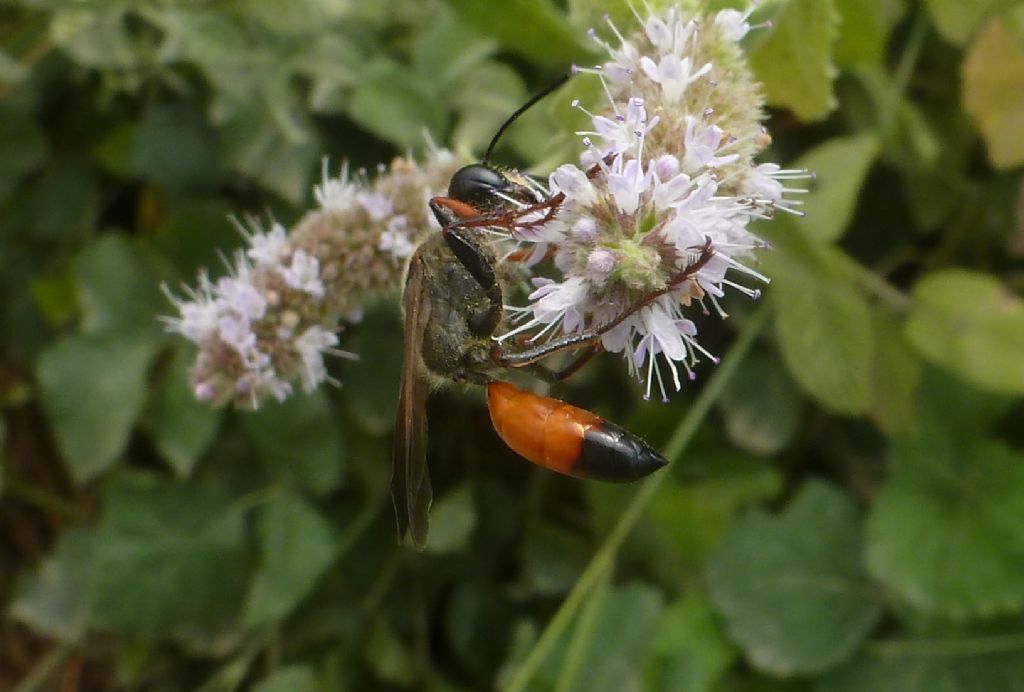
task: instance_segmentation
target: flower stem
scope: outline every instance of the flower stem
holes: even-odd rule
[[[629,534],[668,475],[667,471],[662,471],[645,482],[633,498],[537,641],[505,688],[505,692],[522,692],[531,680],[586,598],[614,564],[618,549]],[[767,322],[769,311],[762,306],[753,315],[673,434],[665,447],[665,456],[671,463],[675,463],[692,439]]]

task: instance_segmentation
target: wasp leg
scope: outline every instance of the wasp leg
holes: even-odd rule
[[[553,370],[538,362],[532,363],[526,366],[530,373],[542,380],[551,383],[555,383],[563,381],[574,375],[578,371],[596,355],[604,350],[599,341],[590,346],[586,351],[579,356],[571,363],[561,370]]]
[[[490,261],[480,250],[477,244],[469,237],[465,229],[459,226],[448,225],[443,230],[443,236],[448,246],[459,261],[483,289],[493,308],[500,314],[503,302],[501,289],[497,281],[493,267]]]
[[[575,349],[587,346],[598,346],[603,335],[616,327],[629,317],[662,296],[668,293],[693,276],[713,258],[715,253],[712,246],[710,238],[707,238],[698,258],[675,275],[664,288],[646,295],[628,308],[611,321],[595,329],[574,334],[570,334],[521,351],[509,352],[496,343],[491,350],[491,359],[500,366],[515,368],[531,366],[544,359],[562,351]]]

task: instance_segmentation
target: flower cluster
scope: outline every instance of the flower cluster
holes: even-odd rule
[[[728,286],[756,298],[760,291],[741,282],[767,282],[766,278],[742,262],[764,243],[747,229],[751,220],[771,218],[777,210],[790,211],[799,203],[785,198],[784,180],[807,174],[752,161],[770,140],[762,125],[764,101],[736,43],[749,31],[748,13],[727,9],[709,17],[684,16],[677,6],[660,15],[637,17],[643,29],[627,38],[610,22],[614,43],[591,34],[609,54],[604,65],[576,70],[597,75],[608,101],[595,114],[585,110],[592,127],[579,133],[586,148],[579,165],[562,165],[549,178],[550,194],[562,200],[554,219],[517,236],[519,241],[553,249],[560,280],[537,278],[527,307],[511,309],[520,324],[501,338],[532,332],[531,341],[605,327],[602,343],[605,350],[624,354],[631,371],[646,382],[646,397],[656,385],[662,397],[681,387],[680,370],[693,379],[693,365],[701,353],[715,361],[696,341],[697,326],[683,313],[693,302],[726,315],[719,302]]]
[[[168,294],[180,314],[164,319],[168,329],[179,333],[200,347],[190,376],[197,400],[255,408],[266,399],[287,399],[297,382],[307,393],[329,378],[323,360],[324,354],[349,355],[336,349],[341,320],[357,321],[366,302],[398,293],[404,259],[436,224],[427,209],[427,199],[443,190],[460,163],[451,152],[432,148],[424,166],[398,158],[371,183],[364,174],[351,176],[345,166],[338,177],[330,177],[325,167],[322,183],[313,190],[319,206],[305,215],[289,233],[276,221],[266,230],[255,221],[240,227],[248,246],[234,255],[229,275],[214,281],[201,271],[196,288],[184,288],[184,297]]]

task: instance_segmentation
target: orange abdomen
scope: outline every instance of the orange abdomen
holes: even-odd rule
[[[514,451],[533,463],[566,475],[616,481],[635,480],[665,465],[666,461],[642,441],[621,428],[587,411],[556,399],[540,396],[503,382],[493,382],[488,385],[488,403],[492,422],[501,439]]]

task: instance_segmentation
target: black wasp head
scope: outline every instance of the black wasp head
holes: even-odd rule
[[[499,171],[483,163],[478,163],[465,166],[456,172],[449,183],[448,196],[459,201],[464,202],[479,210],[484,210],[495,205],[495,192],[505,192],[510,186],[509,180]]]

